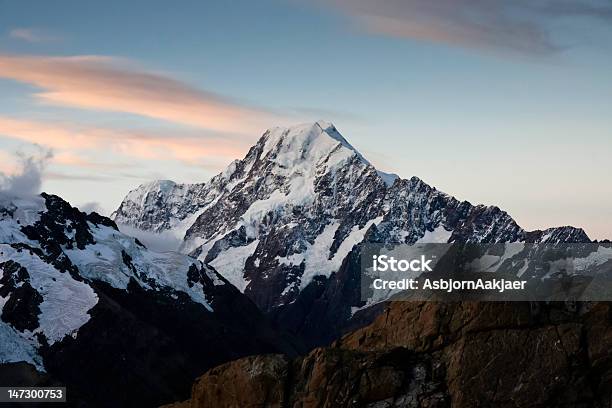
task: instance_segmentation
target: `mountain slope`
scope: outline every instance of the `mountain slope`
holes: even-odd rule
[[[0,359],[0,374],[7,376],[23,369],[17,363],[26,363],[71,389],[72,403],[81,403],[87,406],[102,406],[111,399],[118,406],[131,406],[144,397],[148,406],[170,401],[179,395],[186,395],[190,381],[208,367],[255,352],[281,351],[292,353],[292,347],[279,337],[252,303],[214,270],[201,262],[181,254],[152,252],[137,240],[119,232],[114,222],[95,213],[83,214],[58,197],[44,194],[38,197],[22,199],[0,196]]]

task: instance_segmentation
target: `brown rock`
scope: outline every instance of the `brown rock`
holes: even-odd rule
[[[287,372],[288,361],[281,355],[263,355],[259,356],[249,357],[225,364],[210,370],[196,381],[192,390],[191,407],[234,407],[238,408],[259,407],[280,407],[283,403],[284,388]]]
[[[612,407],[612,344],[611,313],[610,304],[476,303],[395,302],[389,305],[388,309],[369,326],[356,331],[337,341],[332,347],[316,349],[304,357],[289,361],[280,356],[250,357],[215,368],[199,379],[194,386],[191,404],[173,408],[226,407],[372,407],[463,407],[484,406],[507,407]]]
[[[464,333],[472,331],[479,331],[507,327],[528,327],[533,317],[529,303],[488,303],[470,302],[452,303],[430,302],[396,302],[391,304],[384,314],[378,318],[370,325],[346,336],[338,342],[344,347],[365,350],[376,350],[397,347],[406,347],[416,351],[428,352],[440,349],[449,343],[456,340]]]
[[[570,325],[561,328],[549,327],[531,330],[496,330],[469,334],[446,349],[444,354],[448,361],[447,370],[447,384],[455,406],[473,406],[483,402],[497,406],[550,406],[551,399],[558,400],[562,395],[565,403],[577,403],[580,399],[582,392],[567,392],[567,385],[572,379],[571,361],[580,358],[580,350],[578,342],[580,326]],[[588,386],[583,391],[588,394]]]

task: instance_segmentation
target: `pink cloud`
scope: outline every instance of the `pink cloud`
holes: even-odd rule
[[[244,105],[210,92],[198,89],[164,75],[136,68],[130,61],[111,57],[93,56],[59,57],[0,55],[0,77],[6,78],[33,85],[43,90],[34,95],[39,102],[85,109],[129,113],[217,131],[246,134],[259,133],[272,124],[278,123],[281,119],[273,114],[264,110]]]
[[[24,120],[0,116],[0,136],[48,147],[56,152],[54,163],[80,167],[100,167],[100,163],[94,163],[86,157],[98,155],[102,152],[109,152],[118,157],[155,160],[174,160],[189,164],[199,164],[207,160],[223,158],[227,161],[243,156],[248,148],[249,143],[235,138],[199,137],[190,133],[179,136],[131,130],[120,130],[63,123],[53,123]]]
[[[522,0],[393,0],[370,1],[366,0],[332,0],[321,3],[327,6],[332,5],[342,12],[350,16],[369,32],[401,38],[412,39],[468,48],[490,49],[510,51],[526,54],[544,54],[554,52],[564,48],[556,42],[551,34],[551,24],[560,18],[573,17],[581,17],[609,22],[612,17],[612,5],[603,3],[597,4],[588,0],[548,0],[544,1]]]

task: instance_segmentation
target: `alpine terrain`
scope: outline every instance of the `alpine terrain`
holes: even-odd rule
[[[324,344],[336,338],[346,329],[368,323],[383,306],[360,301],[359,254],[362,243],[468,242],[481,243],[514,242],[537,243],[591,242],[582,229],[567,226],[539,231],[525,231],[505,212],[494,206],[474,205],[441,192],[416,177],[405,179],[378,171],[331,124],[322,121],[288,128],[273,128],[265,132],[242,160],[237,160],[209,181],[197,184],[180,184],[165,180],[142,185],[128,194],[112,217],[121,229],[139,230],[177,238],[178,250],[210,265],[248,297],[280,327],[300,336],[308,347]]]
[[[292,353],[292,349],[268,324],[255,305],[210,266],[182,254],[152,252],[136,239],[121,233],[114,222],[95,213],[84,214],[57,196],[13,197],[2,194],[0,198],[0,383],[6,385],[60,385],[68,387],[70,405],[81,406],[124,406],[153,406],[188,397],[190,381],[209,368],[229,360],[259,352]]]

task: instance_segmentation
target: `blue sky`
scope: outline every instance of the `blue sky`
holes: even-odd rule
[[[109,214],[128,190],[154,177],[199,182],[215,174],[234,158],[241,157],[267,127],[321,119],[333,121],[345,137],[378,167],[408,177],[416,175],[442,190],[475,203],[498,204],[528,229],[570,224],[584,227],[593,238],[612,237],[612,160],[612,7],[609,1],[564,1],[383,0],[374,4],[365,0],[293,1],[129,1],[4,1],[0,1],[0,170],[7,174],[16,171],[15,151],[36,152],[32,142],[53,150],[54,156],[46,169],[43,189],[67,197],[75,206],[95,201]]]

